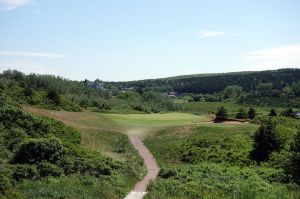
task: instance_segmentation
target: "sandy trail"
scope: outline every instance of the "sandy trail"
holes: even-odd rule
[[[147,190],[147,187],[150,182],[155,180],[159,172],[159,168],[156,161],[151,153],[147,148],[142,141],[137,135],[129,134],[128,136],[130,141],[134,148],[138,151],[140,155],[144,160],[144,164],[146,165],[147,171],[147,175],[140,181],[136,183],[134,188],[133,191],[124,199],[138,199],[143,198]]]

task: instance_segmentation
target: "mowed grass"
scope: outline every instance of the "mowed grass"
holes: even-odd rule
[[[173,112],[175,113],[153,114],[106,114],[106,116],[115,121],[121,124],[131,126],[153,127],[159,127],[174,126],[187,125],[200,123],[209,121],[209,117],[208,117],[204,115],[200,116],[188,113],[183,113]]]

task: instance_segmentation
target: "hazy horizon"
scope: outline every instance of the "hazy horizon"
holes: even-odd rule
[[[8,69],[16,69],[26,73],[50,74],[57,75],[74,80],[94,79],[98,78],[105,81],[125,81],[160,78],[193,74],[203,74],[248,71],[258,71],[285,68],[300,68],[300,26],[298,22],[300,18],[299,8],[300,2],[296,0],[278,1],[267,0],[263,2],[256,0],[250,2],[231,0],[225,2],[201,0],[202,1],[191,0],[183,2],[178,0],[155,1],[136,1],[130,0],[125,2],[115,1],[78,1],[0,0],[0,71]]]

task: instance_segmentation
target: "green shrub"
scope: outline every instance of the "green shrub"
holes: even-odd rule
[[[13,107],[3,107],[5,108],[0,108],[0,120],[1,124],[3,124],[4,128],[8,129],[15,128],[19,128],[24,129],[25,132],[30,136],[41,136],[47,134],[49,129],[48,130],[48,125],[44,122],[38,117],[34,117],[30,114],[26,113],[24,113],[21,109]]]
[[[49,176],[58,177],[62,176],[63,172],[63,170],[57,166],[47,162],[44,162],[40,163],[37,167],[40,177],[45,177]]]
[[[65,158],[57,163],[64,169],[65,174],[72,174],[76,173],[89,174],[98,177],[105,175],[111,175],[112,171],[112,167],[118,168],[119,167],[112,162],[106,162],[105,160],[97,159],[91,159],[80,157],[76,158]]]
[[[242,108],[241,107],[235,117],[237,119],[247,119],[247,117],[248,117],[245,109]]]
[[[54,104],[57,105],[59,105],[61,101],[60,97],[57,91],[53,89],[50,89],[47,94],[47,98]]]
[[[44,161],[48,161],[54,163],[61,159],[62,157],[65,153],[65,148],[60,141],[56,138],[42,138],[38,139],[29,139],[23,142],[17,150],[14,157],[13,158],[12,162],[15,163],[30,163],[30,164],[39,162]]]
[[[4,143],[6,147],[10,150],[12,150],[27,137],[28,137],[26,133],[25,133],[23,129],[19,128],[13,128],[11,129],[6,131],[4,135]]]
[[[19,181],[23,179],[34,179],[38,178],[38,173],[35,166],[31,165],[18,165],[14,170],[13,175],[13,179],[16,179],[14,180]]]
[[[11,185],[10,182],[9,178],[5,176],[2,174],[0,174],[0,192],[2,192],[2,193],[8,189],[9,189]]]

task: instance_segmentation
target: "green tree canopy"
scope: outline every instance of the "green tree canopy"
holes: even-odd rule
[[[270,119],[266,122],[263,122],[260,127],[256,132],[254,136],[254,144],[253,149],[250,154],[250,157],[254,160],[258,162],[260,162],[268,160],[270,155],[273,151],[279,151],[282,147],[282,142],[279,137],[276,133],[275,130],[275,126],[274,122]]]

